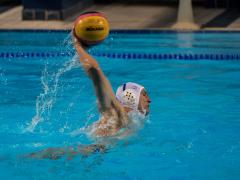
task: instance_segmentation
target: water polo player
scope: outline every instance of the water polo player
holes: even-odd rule
[[[116,96],[113,91],[112,87],[109,81],[101,69],[97,61],[89,54],[85,50],[81,44],[83,43],[77,34],[79,34],[75,28],[77,24],[75,23],[73,30],[73,39],[76,50],[79,56],[80,61],[83,68],[92,81],[93,83],[98,102],[98,107],[101,114],[101,119],[94,124],[92,130],[92,134],[97,137],[116,136],[120,133],[129,134],[129,128],[133,122],[129,114],[140,114],[145,117],[149,112],[150,99],[148,95],[143,86],[135,83],[129,82],[122,85],[117,89]],[[87,17],[92,17],[96,16],[98,18],[100,14],[96,12],[90,13],[85,13],[84,16]],[[128,130],[125,133],[124,130]],[[100,17],[102,17],[101,13]],[[81,33],[84,34],[84,32]]]
[[[140,118],[142,121],[149,112],[150,99],[143,86],[135,83],[129,82],[119,86],[115,96],[110,83],[106,76],[105,76],[98,63],[91,55],[86,52],[82,44],[87,45],[97,44],[106,37],[106,32],[101,32],[101,30],[106,30],[107,27],[102,27],[108,23],[100,23],[100,27],[95,27],[95,22],[101,22],[102,14],[95,12],[85,13],[83,17],[88,17],[87,21],[91,27],[91,32],[74,32],[81,30],[81,23],[76,31],[76,22],[73,30],[73,42],[79,57],[82,66],[93,83],[97,98],[99,111],[101,113],[101,117],[99,120],[89,127],[89,132],[92,137],[100,138],[96,142],[98,144],[86,145],[80,145],[76,147],[72,147],[48,148],[48,149],[26,155],[28,157],[42,159],[57,159],[66,155],[68,159],[70,159],[79,154],[86,156],[92,153],[99,152],[105,152],[108,138],[123,138],[131,134],[139,124]],[[81,15],[77,22],[82,19]],[[87,25],[83,23],[83,28]],[[100,32],[100,36],[96,35]],[[98,32],[94,32],[95,29]],[[94,22],[94,24],[90,23]]]

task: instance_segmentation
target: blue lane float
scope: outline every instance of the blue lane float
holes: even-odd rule
[[[170,54],[164,53],[141,53],[121,52],[123,53],[115,52],[94,52],[92,51],[89,53],[96,57],[102,57],[114,59],[128,59],[132,60],[137,59],[160,60],[240,60],[240,54],[196,54],[168,53]],[[57,51],[53,52],[0,52],[0,59],[8,59],[15,58],[13,59],[26,58],[46,58],[67,57],[72,57],[76,54],[75,53],[74,51],[66,52],[60,52]]]

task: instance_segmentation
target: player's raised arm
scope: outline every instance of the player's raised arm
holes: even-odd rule
[[[110,83],[104,74],[100,67],[98,63],[91,55],[87,53],[81,45],[77,42],[75,42],[75,47],[79,56],[79,60],[80,60],[82,66],[90,78],[93,82],[96,94],[98,100],[99,108],[100,112],[102,113],[110,109],[115,103],[116,105],[116,100],[115,95],[112,89],[112,87]]]
[[[119,110],[121,107],[120,103],[117,101],[111,85],[107,78],[104,74],[95,58],[94,58],[84,49],[83,45],[88,45],[88,46],[99,43],[104,40],[107,36],[109,31],[108,23],[104,16],[100,13],[94,12],[84,14],[80,15],[76,21],[73,30],[73,39],[74,45],[79,56],[79,59],[83,68],[86,72],[93,82],[96,94],[98,100],[99,108],[100,112],[103,113],[110,110],[110,109],[114,108]]]

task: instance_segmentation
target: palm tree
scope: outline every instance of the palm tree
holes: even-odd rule
[[[180,1],[179,3],[178,14],[177,21],[173,26],[174,29],[187,29],[196,30],[200,28],[195,22],[194,24],[194,20],[193,13],[192,4],[191,0],[178,0]]]

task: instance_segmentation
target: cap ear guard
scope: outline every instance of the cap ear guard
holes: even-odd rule
[[[137,97],[135,93],[132,89],[126,89],[126,90],[122,92],[120,96],[121,96],[122,102],[123,105],[131,108],[135,110],[136,110],[138,106]]]
[[[141,91],[144,87],[135,83],[127,82],[129,83],[124,84],[117,89],[116,96],[117,98],[123,106],[130,108],[134,110],[138,110],[138,106],[140,97]]]

